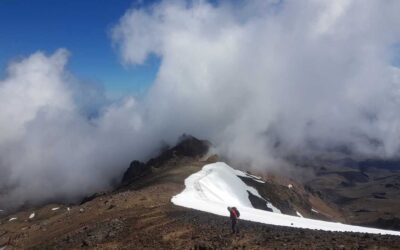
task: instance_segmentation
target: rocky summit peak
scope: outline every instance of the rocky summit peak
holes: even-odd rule
[[[162,151],[160,155],[156,157],[151,159],[145,163],[136,160],[132,161],[129,167],[124,174],[122,180],[122,185],[126,185],[138,179],[151,173],[153,168],[159,168],[166,165],[166,163],[182,158],[186,157],[195,159],[200,158],[206,155],[211,145],[211,143],[205,140],[198,139],[190,135],[184,134],[179,137],[177,144],[171,148],[168,147]]]

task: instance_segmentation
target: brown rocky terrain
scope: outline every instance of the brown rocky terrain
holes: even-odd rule
[[[217,157],[204,157],[206,152],[202,145],[206,145],[206,142],[191,138],[183,141],[177,146],[166,151],[159,157],[152,159],[146,163],[132,163],[124,178],[124,185],[116,191],[86,197],[80,205],[49,204],[43,207],[29,209],[10,215],[0,217],[0,246],[4,246],[8,249],[76,249],[80,248],[95,249],[398,249],[400,245],[400,237],[383,235],[329,232],[275,226],[243,221],[239,222],[240,233],[236,236],[230,233],[228,218],[176,206],[170,202],[171,197],[184,189],[184,179],[190,174],[199,171],[205,164],[216,161]],[[297,184],[292,188],[276,183],[269,183],[257,189],[264,195],[269,197],[282,209],[286,209],[289,214],[295,209],[308,210],[317,205],[319,210],[328,205],[321,199],[308,193]],[[330,212],[327,208],[325,220],[334,212],[340,213],[335,208]],[[258,185],[249,178],[244,178],[249,185]],[[28,218],[34,211],[35,215],[32,219]],[[18,219],[9,221],[13,217]],[[314,216],[309,212],[308,216]],[[277,197],[273,197],[273,192]]]
[[[330,204],[339,206],[345,222],[353,224],[364,225],[381,228],[396,230],[400,230],[400,161],[385,161],[381,160],[367,161],[358,161],[350,159],[344,159],[327,162],[329,161],[323,160],[316,163],[307,165],[313,167],[316,173],[316,176],[304,184],[308,191],[318,197]]]

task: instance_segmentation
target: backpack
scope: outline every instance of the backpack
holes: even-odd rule
[[[240,217],[240,213],[236,207],[232,207],[232,209],[236,215],[238,219]]]

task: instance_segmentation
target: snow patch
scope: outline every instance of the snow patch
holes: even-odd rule
[[[250,178],[260,183],[265,183],[262,179],[261,177],[249,174],[239,170],[234,170],[236,175],[242,177]]]
[[[296,212],[297,216],[302,217],[300,218],[304,218],[304,216],[302,216],[302,214],[297,211]]]
[[[186,203],[186,199],[207,201],[221,205],[241,207],[252,207],[251,203],[248,197],[248,192],[258,197],[263,199],[260,195],[257,190],[252,187],[247,186],[236,174],[238,173],[226,164],[221,162],[205,165],[202,170],[188,177],[185,181],[186,189],[179,195],[173,197],[172,200],[175,203]]]
[[[292,189],[293,187],[292,183],[291,185],[290,183],[288,186],[289,189]]]
[[[35,213],[34,212],[30,214],[29,219],[33,219],[35,217]]]
[[[11,221],[17,220],[17,217],[13,217],[8,220]]]
[[[318,211],[313,208],[310,210],[315,213],[319,213],[319,211]]]
[[[55,211],[59,209],[59,207],[55,207],[50,210]]]
[[[271,209],[273,213],[278,213],[282,214],[281,210],[280,210],[271,204],[272,203],[267,202],[267,207]]]
[[[253,208],[248,198],[247,191],[259,196],[258,192],[254,189],[248,186],[236,176],[237,172],[226,164],[221,162],[203,166],[202,170],[189,176],[185,181],[185,189],[170,200],[176,205],[194,209],[228,217],[229,215],[227,208],[229,206],[236,206],[241,213],[241,219],[251,221],[272,225],[330,231],[353,232],[381,234],[400,235],[399,231],[384,230],[324,221],[287,215],[266,211]]]

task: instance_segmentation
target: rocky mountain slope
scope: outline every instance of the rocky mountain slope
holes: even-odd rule
[[[227,249],[237,248],[258,249],[307,249],[311,248],[318,249],[324,248],[337,249],[396,249],[400,244],[400,237],[385,235],[372,235],[368,234],[328,232],[268,225],[252,222],[240,221],[240,235],[231,235],[228,218],[176,206],[170,202],[170,198],[184,190],[184,180],[190,175],[198,171],[205,165],[216,161],[219,157],[206,155],[210,143],[191,137],[184,137],[176,147],[166,150],[158,157],[152,159],[145,163],[134,161],[125,174],[121,187],[116,191],[89,196],[80,205],[51,204],[38,208],[33,208],[5,216],[0,217],[0,246],[4,246],[8,249],[75,249],[79,248],[114,249]],[[267,198],[284,212],[290,214],[300,211],[304,216],[329,220],[344,219],[340,209],[332,208],[318,194],[309,192],[300,184],[293,182],[291,186],[287,184],[268,182],[262,186],[249,175],[241,177],[247,184],[256,188],[263,197]],[[311,211],[312,207],[324,213],[317,215]]]
[[[396,230],[400,230],[400,161],[392,160],[355,160],[350,158],[321,159],[313,162],[306,161],[303,165],[314,170],[317,176],[303,183],[305,187],[311,194],[319,197],[329,204],[339,206],[344,219],[348,223]]]

